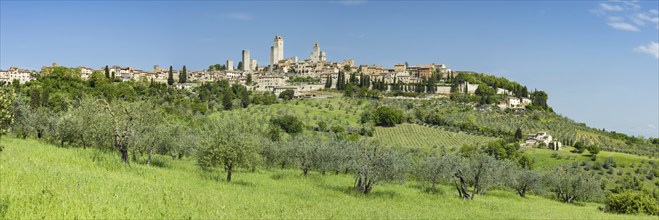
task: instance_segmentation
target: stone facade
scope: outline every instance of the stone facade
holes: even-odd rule
[[[32,77],[32,71],[25,69],[21,69],[17,67],[13,66],[6,70],[0,70],[0,81],[7,83],[13,83],[14,80],[19,80],[17,81],[21,84],[34,80],[34,77]]]
[[[283,37],[279,36],[281,35],[276,35],[274,39],[274,44],[271,48],[270,59],[270,65],[274,65],[280,63],[278,62],[284,59],[284,42]]]
[[[311,53],[309,59],[312,62],[316,62],[325,61],[326,59],[326,55],[325,53],[320,51],[319,43],[315,42]]]
[[[248,50],[243,50],[242,53],[242,71],[250,71],[251,69],[250,51]]]
[[[234,64],[233,60],[227,60],[226,63],[226,67],[228,71],[233,71],[234,69]]]

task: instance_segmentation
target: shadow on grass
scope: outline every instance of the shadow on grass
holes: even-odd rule
[[[358,197],[379,198],[394,198],[400,196],[397,192],[389,190],[382,191],[377,189],[378,185],[374,186],[374,190],[367,194],[365,194],[357,190],[353,187],[341,186],[337,186],[321,185],[321,187],[346,194],[351,196]]]
[[[242,180],[234,180],[236,181],[231,181],[230,184],[242,186],[253,187],[257,186],[256,185],[256,184]]]
[[[441,187],[439,183],[435,188],[430,187],[432,186],[428,184],[416,183],[417,184],[412,184],[408,187],[413,188],[418,190],[421,192],[433,195],[442,195],[442,196],[446,194],[446,191],[442,188]]]
[[[270,176],[271,179],[275,180],[279,180],[286,179],[290,177],[290,174],[288,173],[277,172],[279,173],[275,173]]]

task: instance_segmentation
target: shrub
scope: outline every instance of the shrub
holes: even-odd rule
[[[399,124],[403,122],[403,114],[401,110],[395,109],[386,106],[382,106],[378,108],[377,108],[374,115],[375,115],[376,124],[380,126],[391,127],[395,126],[395,124]]]
[[[340,133],[345,132],[345,129],[340,125],[335,125],[331,126],[330,130],[334,133]]]
[[[609,212],[627,214],[642,214],[659,215],[659,206],[656,200],[648,195],[637,192],[626,192],[616,194],[612,194],[606,197],[604,211]]]
[[[302,121],[301,121],[296,117],[292,115],[286,115],[280,117],[272,118],[271,121],[272,124],[279,127],[287,133],[290,134],[297,134],[302,132],[304,128],[304,125]]]
[[[294,96],[294,91],[289,89],[288,89],[284,91],[279,94],[279,98],[286,100],[291,100]]]
[[[582,142],[577,142],[576,144],[575,142],[574,148],[576,148],[572,151],[575,153],[579,153],[579,154],[583,153],[586,149],[586,147],[584,143]]]
[[[600,148],[598,146],[594,145],[590,145],[585,148],[593,155],[593,157],[599,153],[600,152]]]

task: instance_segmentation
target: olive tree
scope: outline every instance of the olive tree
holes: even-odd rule
[[[32,111],[29,115],[28,120],[30,125],[32,125],[32,129],[37,133],[37,138],[39,139],[43,138],[46,133],[51,130],[53,120],[50,119],[53,117],[54,113],[46,107],[37,107],[36,109],[32,109]]]
[[[346,170],[346,163],[349,159],[348,155],[351,154],[348,147],[343,143],[348,143],[337,139],[334,137],[330,137],[325,139],[321,138],[315,138],[320,141],[318,141],[315,149],[315,153],[313,154],[314,168],[318,170],[323,175],[328,171],[333,171],[337,173],[342,170]]]
[[[451,176],[449,181],[453,182],[460,197],[466,200],[473,200],[477,194],[483,195],[492,187],[502,185],[504,179],[507,179],[511,169],[515,168],[515,165],[508,161],[501,161],[497,160],[493,157],[483,153],[476,152],[468,157],[464,157],[459,155],[446,155],[441,159],[445,164],[438,170],[443,172],[447,171]],[[471,186],[471,193],[468,191]]]
[[[384,147],[376,142],[361,140],[355,146],[354,155],[351,159],[351,170],[356,176],[356,182],[355,189],[367,195],[372,190],[373,186],[386,181],[403,180],[405,176],[407,163],[404,158],[397,152],[390,148]]]
[[[29,105],[25,102],[19,98],[16,98],[12,104],[11,113],[13,119],[13,123],[11,127],[12,133],[17,137],[25,139],[33,132],[33,128],[31,125],[29,120],[31,116],[30,115],[31,111]]]
[[[78,126],[80,126],[77,142],[84,148],[93,146],[99,149],[112,149],[113,131],[112,120],[108,114],[102,114],[105,113],[103,104],[92,98],[82,98],[78,107],[72,110],[72,115],[78,118]]]
[[[143,109],[146,111],[140,111],[141,119],[136,125],[136,129],[132,132],[135,132],[134,138],[131,138],[131,144],[133,147],[133,154],[136,158],[136,152],[147,152],[147,158],[146,162],[147,166],[151,166],[152,156],[157,149],[160,149],[160,145],[168,144],[171,139],[169,135],[166,131],[168,127],[163,116],[164,113],[156,109],[152,110],[148,109]]]
[[[547,173],[544,177],[547,189],[557,194],[556,197],[566,203],[571,203],[580,200],[584,200],[594,199],[602,196],[603,192],[600,180],[579,169],[572,169],[566,166],[561,166]]]
[[[416,175],[419,180],[429,183],[432,186],[428,189],[436,192],[436,184],[443,182],[447,182],[451,178],[453,174],[454,168],[457,165],[454,161],[456,160],[455,156],[449,155],[442,156],[430,155],[420,161],[416,169]]]
[[[12,93],[8,90],[0,88],[0,138],[5,134],[8,132],[13,120],[12,117],[11,110],[10,106],[11,107],[13,100],[13,93]],[[0,146],[0,150],[2,149]]]
[[[129,148],[137,125],[139,108],[136,104],[132,104],[118,101],[111,103],[104,99],[99,101],[104,105],[106,112],[112,120],[112,126],[113,130],[112,135],[112,147],[119,152],[122,160],[127,166],[129,163]]]
[[[303,171],[303,175],[307,176],[309,171],[316,165],[314,160],[318,157],[314,154],[317,154],[318,146],[322,144],[318,138],[312,136],[300,135],[299,136],[295,136],[289,139],[284,143],[287,147],[286,154],[287,152],[287,157],[291,158],[293,163],[297,166]]]
[[[59,116],[54,118],[53,129],[52,135],[56,138],[59,143],[59,147],[64,147],[64,143],[74,143],[81,132],[81,124],[84,124],[77,115],[73,115],[71,110],[65,111],[60,113]]]
[[[258,149],[262,136],[256,125],[255,120],[242,115],[229,114],[223,118],[211,118],[205,125],[203,130],[206,131],[201,141],[197,154],[198,164],[204,169],[208,169],[223,166],[227,173],[226,179],[227,183],[231,181],[233,172],[236,167],[253,167],[259,158]]]
[[[514,169],[511,178],[508,178],[506,182],[507,182],[508,186],[515,190],[521,197],[525,197],[527,192],[534,191],[538,192],[542,190],[542,182],[541,175],[534,171],[526,169],[520,169],[522,170]]]

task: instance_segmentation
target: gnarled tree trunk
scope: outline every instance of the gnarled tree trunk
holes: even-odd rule
[[[464,200],[469,200],[470,198],[470,197],[465,179],[461,170],[458,170],[454,175],[458,180],[460,182],[456,182],[456,187],[459,193]]]
[[[233,165],[230,165],[230,164],[226,166],[227,174],[226,180],[227,182],[231,182],[232,173],[233,167]]]

